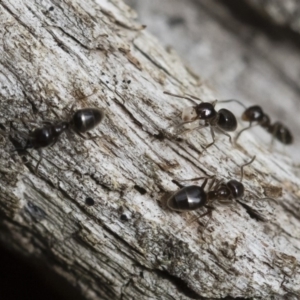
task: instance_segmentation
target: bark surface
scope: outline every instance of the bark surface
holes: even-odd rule
[[[173,51],[168,51],[134,19],[137,15],[120,0],[108,1],[30,1],[0,1],[0,62],[1,66],[0,79],[0,176],[1,242],[11,249],[37,262],[47,264],[48,268],[66,278],[87,299],[191,299],[235,297],[273,299],[300,297],[300,220],[299,179],[291,159],[278,151],[269,152],[267,142],[258,141],[251,132],[245,134],[242,145],[233,148],[226,136],[218,135],[216,144],[204,152],[204,146],[212,141],[208,130],[194,131],[178,140],[169,131],[181,121],[179,115],[184,107],[194,105],[188,101],[182,101],[163,94],[165,90],[178,94],[190,93],[208,101],[215,99],[215,93],[189,69]],[[252,210],[238,203],[215,207],[211,221],[206,217],[188,225],[190,219],[201,215],[206,209],[184,214],[172,211],[165,206],[165,199],[179,188],[175,181],[216,174],[218,179],[240,179],[240,165],[250,160],[255,153],[258,157],[251,165],[246,167],[243,182],[247,191],[244,201]],[[54,146],[46,149],[37,175],[34,170],[39,158],[38,151],[12,152],[13,148],[23,146],[29,130],[47,120],[68,120],[73,104],[76,108],[97,107],[105,111],[106,119],[90,134],[99,136],[98,140],[83,140],[71,133],[63,136]],[[87,197],[95,200],[95,206],[86,206]],[[273,196],[279,203],[258,199]],[[265,218],[265,222],[259,220],[253,211]],[[207,228],[202,230],[208,220]]]

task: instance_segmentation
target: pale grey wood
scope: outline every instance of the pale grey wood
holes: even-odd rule
[[[269,299],[282,296],[298,297],[300,288],[299,181],[291,159],[278,151],[269,152],[265,141],[258,141],[251,131],[245,135],[243,147],[233,148],[222,135],[217,135],[217,144],[201,155],[202,147],[212,140],[207,130],[191,132],[185,141],[179,142],[170,138],[159,139],[161,132],[167,132],[180,121],[178,116],[184,107],[192,104],[163,94],[165,90],[180,94],[187,92],[208,100],[216,99],[216,92],[191,72],[174,51],[167,51],[141,24],[134,21],[135,13],[120,0],[96,1],[55,1],[0,1],[1,36],[0,109],[1,136],[0,195],[2,217],[0,240],[10,248],[31,258],[50,261],[50,268],[63,276],[80,291],[86,299],[175,299],[236,297]],[[164,204],[165,195],[179,189],[172,181],[214,174],[223,179],[239,178],[239,165],[249,161],[253,154],[257,154],[257,160],[245,170],[244,185],[257,197],[279,197],[278,203],[256,200],[246,191],[246,201],[267,218],[269,222],[260,222],[251,218],[243,207],[238,204],[217,207],[206,229],[202,234],[198,221],[186,227],[189,219],[204,211],[182,214],[168,210]],[[28,151],[26,165],[17,153],[11,151],[14,147],[10,139],[23,141],[16,131],[27,130],[33,126],[10,121],[22,118],[40,122],[46,119],[65,119],[69,113],[66,108],[75,103],[77,107],[94,106],[106,111],[106,119],[92,134],[101,137],[95,141],[84,141],[79,138],[63,136],[56,145],[44,151],[44,158],[36,175],[33,170],[39,158],[37,151]],[[85,197],[96,199],[96,205],[90,208],[85,205]],[[84,101],[78,99],[96,92]],[[205,218],[199,222],[203,225],[209,220]]]

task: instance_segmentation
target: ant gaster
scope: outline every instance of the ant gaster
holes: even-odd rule
[[[208,177],[202,177],[185,180],[182,181],[187,181],[205,179],[201,186],[194,185],[183,187],[172,195],[167,201],[167,205],[171,210],[180,211],[192,211],[202,207],[207,208],[207,211],[201,215],[196,217],[197,219],[208,215],[212,216],[212,212],[215,208],[212,204],[216,201],[222,204],[233,204],[232,200],[234,199],[246,209],[250,215],[255,216],[256,219],[263,221],[265,220],[265,218],[249,206],[240,201],[243,198],[245,190],[243,183],[242,183],[244,171],[244,167],[251,164],[255,160],[255,156],[249,161],[241,166],[241,177],[239,181],[234,179],[229,180],[227,183],[222,180],[216,181],[215,176]],[[204,190],[208,181],[211,177],[213,179],[208,188],[207,192]],[[273,198],[263,198],[259,200],[269,199],[275,201]]]
[[[26,144],[24,148],[17,148],[14,150],[21,150],[34,149],[39,151],[40,157],[35,169],[35,172],[37,172],[38,167],[43,157],[42,154],[42,149],[49,146],[53,146],[58,140],[61,134],[70,128],[72,130],[81,137],[85,139],[94,139],[95,137],[90,138],[86,138],[83,134],[91,130],[95,127],[102,121],[104,117],[104,113],[100,109],[94,108],[83,108],[75,112],[69,121],[54,122],[44,121],[45,126],[37,128],[30,132],[27,138]]]
[[[293,137],[289,129],[285,125],[280,122],[276,122],[272,124],[270,119],[268,115],[264,113],[261,107],[257,105],[251,106],[246,108],[244,104],[238,100],[234,99],[230,99],[228,100],[224,100],[219,102],[234,102],[238,103],[245,108],[245,110],[242,115],[242,121],[249,121],[249,126],[245,128],[240,131],[235,139],[235,142],[239,138],[242,132],[251,128],[252,126],[259,125],[272,135],[272,142],[276,139],[282,143],[288,145],[293,143]],[[252,124],[255,123],[255,125]]]
[[[214,144],[215,140],[214,127],[216,127],[220,132],[229,137],[231,143],[231,136],[226,132],[235,131],[237,127],[237,122],[236,118],[232,112],[224,108],[217,111],[215,107],[217,100],[211,103],[209,102],[204,102],[200,99],[194,96],[189,96],[191,97],[177,95],[169,92],[164,91],[164,94],[170,95],[175,97],[189,100],[194,102],[193,98],[202,102],[200,103],[192,107],[195,113],[192,117],[192,110],[190,113],[190,117],[179,125],[180,126],[193,122],[198,119],[204,121],[204,125],[200,125],[192,130],[196,129],[196,128],[200,129],[206,127],[210,127],[211,137],[212,135],[213,142],[207,145],[205,148],[206,149]]]

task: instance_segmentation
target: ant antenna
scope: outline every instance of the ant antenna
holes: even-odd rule
[[[249,165],[255,160],[256,156],[254,155],[252,159],[248,162],[242,165],[241,168],[241,175],[240,182],[242,182],[244,173],[243,168],[248,165]]]
[[[246,130],[250,129],[252,126],[252,122],[251,122],[248,124],[250,125],[244,128],[239,132],[235,138],[235,144],[243,131],[244,132]]]
[[[246,109],[247,108],[241,101],[234,99],[229,99],[227,100],[218,100],[219,103],[224,103],[235,102],[242,106],[242,107]]]
[[[241,130],[237,135],[234,140],[235,142],[236,143],[242,132],[243,132],[251,128],[252,127],[260,125],[259,123],[252,125],[252,121],[251,123],[250,121],[249,126],[246,127]]]
[[[194,103],[196,102],[191,98],[195,96],[188,97],[186,96],[182,96],[175,94],[165,91],[163,93],[171,96],[179,98],[188,100],[193,102]],[[196,99],[198,100],[202,101],[200,99]]]
[[[201,102],[203,102],[203,100],[195,96],[190,94],[185,94],[188,96],[193,99],[197,100]]]

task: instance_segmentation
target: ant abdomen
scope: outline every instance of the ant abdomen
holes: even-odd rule
[[[225,131],[235,131],[237,127],[237,122],[236,118],[233,113],[228,110],[223,108],[218,111],[219,117],[218,122],[218,126]]]
[[[203,188],[199,186],[193,185],[185,187],[184,187],[180,190],[174,194],[168,199],[167,204],[168,205],[170,209],[174,210],[183,211],[189,211],[194,210],[203,206],[207,203],[207,195]]]
[[[85,133],[91,130],[97,126],[102,121],[104,117],[104,113],[99,109],[95,108],[86,108],[78,110],[74,113],[74,114],[70,123],[72,124],[73,129],[77,132],[81,133]]]
[[[275,135],[273,136],[282,143],[287,145],[293,143],[293,137],[291,133],[288,128],[283,125],[283,124],[279,122],[275,122],[275,123],[270,126],[269,125],[268,132]]]

